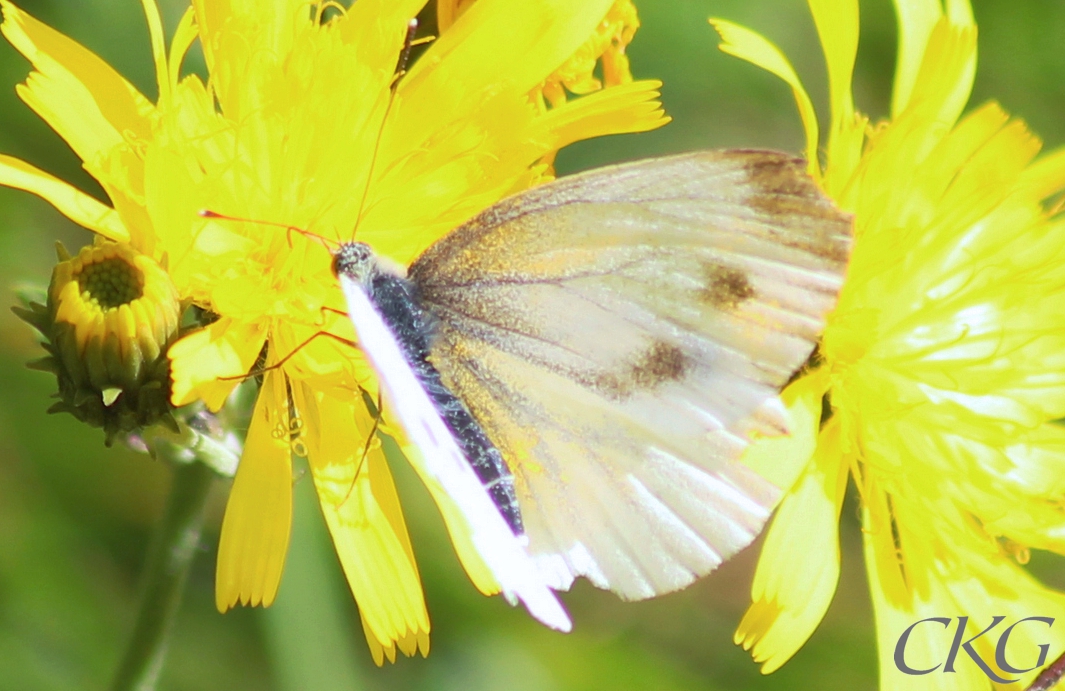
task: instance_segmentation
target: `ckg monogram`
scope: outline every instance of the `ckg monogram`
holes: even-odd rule
[[[943,673],[954,673],[956,660],[959,653],[964,651],[989,679],[997,683],[1006,684],[1016,682],[1018,678],[1004,678],[985,661],[973,646],[973,642],[986,636],[993,639],[991,632],[1003,622],[1005,616],[994,616],[990,624],[976,634],[964,640],[970,617],[961,616],[957,618],[956,628],[950,649],[944,660],[932,667],[921,669],[910,666],[906,660],[906,650],[911,635],[917,627],[933,627],[938,624],[945,629],[942,635],[948,635],[954,619],[946,617],[931,617],[915,622],[903,631],[897,642],[894,653],[894,663],[898,670],[909,675],[924,675],[939,671]],[[1043,667],[1050,647],[1048,643],[1038,645],[1039,654],[1034,666],[1026,668],[1015,667],[1007,658],[1006,649],[1010,636],[1017,626],[1046,626],[1049,630],[1055,619],[1050,617],[1033,616],[1018,620],[999,632],[994,655],[994,662],[1002,672],[1019,675]],[[928,636],[932,633],[924,630],[921,635]]]

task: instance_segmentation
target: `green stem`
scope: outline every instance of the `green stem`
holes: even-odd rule
[[[151,691],[155,689],[166,655],[168,635],[180,604],[190,566],[197,552],[209,491],[217,474],[202,462],[173,463],[173,477],[167,507],[154,537],[144,578],[145,586],[136,623],[129,643],[111,688],[115,691]]]

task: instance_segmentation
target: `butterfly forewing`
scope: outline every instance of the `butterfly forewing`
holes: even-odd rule
[[[421,300],[441,321],[431,358],[449,388],[463,400],[513,469],[531,550],[556,587],[567,587],[579,574],[628,598],[642,598],[683,587],[749,543],[764,523],[779,491],[737,461],[753,432],[779,435],[787,426],[776,395],[809,356],[840,287],[850,244],[850,223],[804,173],[805,163],[780,153],[756,151],[698,152],[606,168],[560,180],[503,201],[434,244],[409,270]]]
[[[455,439],[406,359],[396,336],[362,285],[353,277],[340,273],[338,277],[347,302],[349,315],[358,333],[362,349],[380,375],[380,380],[398,417],[424,458],[414,459],[414,466],[428,484],[437,482],[459,510],[455,515],[461,526],[449,525],[449,529],[462,531],[471,541],[495,580],[508,598],[520,599],[532,615],[553,628],[569,631],[569,617],[543,579],[534,571],[522,544],[512,533],[464,456]]]

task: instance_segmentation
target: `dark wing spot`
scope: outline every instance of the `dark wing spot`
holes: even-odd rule
[[[838,213],[829,205],[820,205],[815,203],[823,198],[813,180],[807,175],[803,160],[781,155],[767,155],[765,156],[754,156],[747,160],[745,167],[753,193],[748,200],[748,204],[769,216],[787,216],[798,213],[803,214],[813,212],[827,218],[838,217]]]
[[[613,400],[625,400],[640,391],[649,391],[669,382],[682,380],[691,369],[691,361],[678,346],[662,341],[655,341],[629,364],[622,366],[618,371],[601,373],[588,377],[582,378],[582,383],[590,386]]]
[[[735,268],[713,263],[706,263],[703,267],[705,283],[699,294],[702,301],[720,309],[735,309],[739,304],[755,295],[755,291],[748,280],[746,272]]]
[[[682,379],[689,369],[690,364],[686,355],[677,347],[663,341],[656,341],[648,350],[644,352],[633,366],[630,375],[637,387],[645,389],[652,389],[664,383]]]
[[[737,151],[731,154],[743,156],[751,193],[745,202],[774,225],[786,229],[787,233],[775,238],[783,244],[839,263],[846,263],[850,253],[851,218],[839,211],[821,191],[807,173],[802,159],[772,152]]]

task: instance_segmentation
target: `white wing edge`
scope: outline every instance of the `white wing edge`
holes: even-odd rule
[[[511,603],[517,596],[532,616],[551,628],[568,632],[572,627],[570,618],[528,553],[522,541],[511,531],[471,467],[450,431],[415,376],[392,332],[363,289],[352,280],[342,274],[339,278],[347,303],[348,313],[359,339],[360,347],[375,369],[404,428],[422,454],[425,468],[455,502],[467,523],[474,546],[502,589],[504,595]]]

